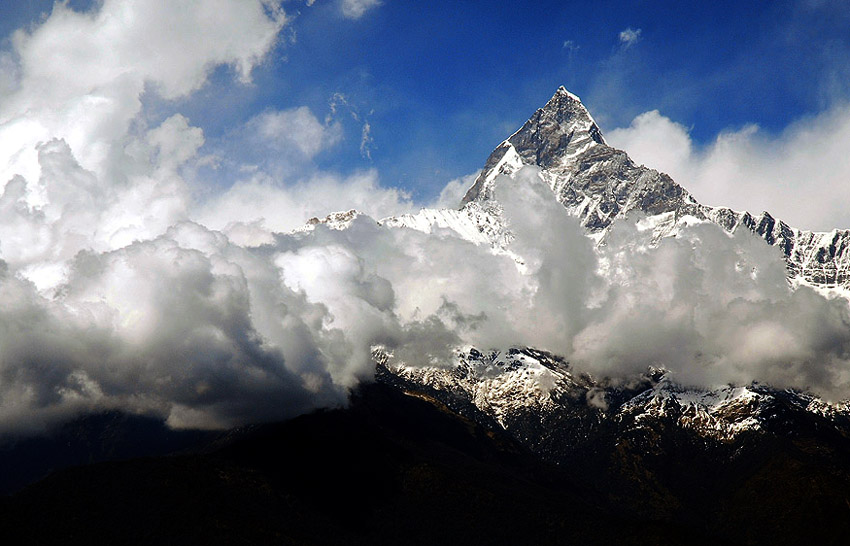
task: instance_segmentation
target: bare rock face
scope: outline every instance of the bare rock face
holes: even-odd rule
[[[687,191],[665,174],[635,164],[626,153],[608,146],[592,117],[578,98],[561,87],[544,107],[540,109],[515,133],[500,145],[489,157],[481,173],[462,201],[464,207],[477,202],[481,207],[494,198],[495,178],[501,174],[511,175],[524,165],[533,165],[542,168],[544,176],[558,199],[571,213],[579,217],[589,231],[598,232],[607,228],[615,218],[635,209],[653,215],[676,211],[704,219],[709,209],[698,204]]]
[[[544,107],[538,110],[522,127],[499,146],[489,157],[482,172],[463,199],[462,206],[472,201],[492,198],[492,178],[498,174],[511,174],[510,170],[499,170],[504,164],[517,165],[517,159],[520,165],[536,165],[555,172],[570,168],[571,159],[597,144],[606,145],[598,127],[578,98],[561,87]]]

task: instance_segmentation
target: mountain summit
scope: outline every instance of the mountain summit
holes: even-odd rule
[[[631,214],[642,215],[640,235],[649,247],[681,233],[688,226],[701,223],[730,233],[743,229],[782,251],[790,286],[808,285],[818,290],[850,295],[850,231],[817,233],[795,229],[765,213],[758,215],[699,204],[688,191],[665,174],[633,162],[624,151],[608,146],[593,118],[577,97],[561,87],[543,107],[494,150],[457,210],[424,210],[417,214],[384,220],[384,225],[412,228],[428,232],[436,227],[453,229],[462,237],[478,244],[490,244],[496,252],[509,251],[513,238],[496,186],[526,167],[535,167],[538,178],[550,188],[552,195],[582,225],[601,250],[612,228]],[[511,348],[507,354],[485,354],[474,349],[458,356],[456,368],[407,367],[386,358],[387,376],[403,383],[408,390],[417,384],[451,407],[469,405],[523,438],[533,437],[528,419],[538,422],[542,415],[576,415],[576,410],[589,419],[586,426],[629,412],[656,413],[666,419],[673,418],[669,408],[682,410],[680,425],[722,442],[731,441],[743,431],[766,426],[773,418],[763,412],[768,403],[749,404],[753,400],[782,400],[802,416],[839,420],[841,428],[850,422],[850,412],[800,396],[787,395],[762,388],[758,397],[750,396],[756,390],[686,392],[670,387],[663,375],[650,373],[632,400],[616,385],[607,386],[594,379],[575,375],[567,363],[533,348]],[[541,442],[548,441],[551,428],[535,428]],[[605,402],[576,409],[576,400]]]
[[[517,131],[497,147],[488,158],[482,171],[464,197],[462,202],[462,206],[476,199],[491,197],[492,187],[491,181],[496,175],[510,173],[512,168],[521,165],[535,165],[545,169],[556,170],[567,168],[571,159],[596,144],[606,144],[598,127],[590,114],[578,98],[561,86],[543,108],[538,109],[530,119]]]

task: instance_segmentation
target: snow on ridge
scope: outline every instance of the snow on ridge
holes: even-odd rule
[[[308,232],[313,231],[317,225],[324,225],[333,230],[343,230],[349,228],[353,221],[358,217],[366,215],[355,209],[351,209],[347,211],[332,212],[323,218],[314,217],[309,219],[304,225],[292,231],[293,233]]]
[[[551,362],[547,365],[542,362],[543,354],[528,350],[524,351],[512,350],[504,352],[495,351],[485,355],[471,348],[457,350],[456,366],[448,368],[413,366],[387,359],[384,364],[391,373],[405,380],[443,392],[459,394],[474,404],[477,408],[497,421],[501,426],[506,427],[509,419],[518,412],[530,410],[545,413],[557,408],[556,398],[561,390],[574,383],[572,375],[567,369],[558,367]]]
[[[409,228],[429,234],[434,232],[435,228],[454,230],[462,238],[476,244],[491,244],[490,240],[474,220],[467,212],[449,209],[421,209],[417,214],[406,214],[394,217],[389,217],[378,221],[382,225],[395,228]]]

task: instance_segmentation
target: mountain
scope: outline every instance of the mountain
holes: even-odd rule
[[[508,434],[482,424],[422,393],[379,382],[356,390],[349,408],[321,411],[286,422],[235,429],[206,449],[188,454],[91,465],[64,470],[0,502],[0,537],[13,544],[278,544],[285,545],[444,544],[498,545],[521,544],[653,545],[658,544],[843,544],[850,529],[846,499],[850,492],[850,479],[838,468],[839,454],[823,451],[830,444],[811,435],[792,441],[758,442],[748,437],[708,450],[674,434],[661,419],[641,424],[659,437],[634,431],[617,445],[608,445],[616,429],[597,422],[597,432],[584,439],[585,447],[565,456],[558,466],[538,456]],[[567,428],[587,416],[565,416],[536,425]]]
[[[815,232],[794,228],[764,212],[759,215],[700,204],[682,187],[665,174],[633,162],[626,153],[607,145],[599,128],[578,97],[561,86],[543,108],[537,110],[525,124],[492,152],[474,183],[464,196],[459,211],[424,210],[418,214],[384,220],[387,225],[408,227],[428,231],[432,225],[451,228],[473,242],[504,246],[511,238],[501,219],[501,207],[495,198],[496,176],[514,174],[523,166],[537,166],[558,200],[597,240],[601,240],[612,223],[634,211],[646,214],[655,239],[674,235],[684,223],[713,222],[729,232],[745,228],[782,251],[787,265],[789,281],[821,288],[845,290],[850,288],[850,230]]]
[[[830,404],[808,393],[756,384],[709,388],[686,388],[677,384],[666,370],[649,367],[641,377],[599,378],[574,370],[563,358],[531,347],[506,347],[496,350],[467,347],[457,349],[454,360],[430,366],[410,366],[394,357],[392,352],[376,346],[377,381],[437,403],[489,429],[508,433],[516,442],[556,466],[587,464],[585,475],[614,480],[616,492],[633,488],[634,510],[647,510],[650,517],[669,517],[670,513],[655,513],[652,501],[637,494],[641,490],[659,500],[674,498],[684,505],[693,506],[688,488],[681,487],[692,469],[680,462],[698,456],[707,473],[728,474],[717,464],[735,467],[744,459],[755,465],[768,463],[759,445],[776,445],[779,453],[830,454],[812,465],[826,470],[836,483],[847,483],[850,464],[850,401]],[[495,252],[508,252],[513,237],[499,201],[497,185],[526,166],[534,166],[563,207],[580,221],[589,237],[601,247],[613,226],[633,212],[643,215],[650,244],[677,235],[683,226],[699,223],[715,224],[730,233],[744,228],[783,252],[790,286],[805,284],[821,290],[847,294],[848,232],[815,233],[792,228],[765,213],[756,218],[749,213],[702,205],[666,174],[635,164],[626,153],[608,145],[593,118],[577,97],[561,87],[551,99],[491,154],[457,210],[426,210],[380,221],[386,227],[414,229],[428,233],[437,228],[450,229],[473,243],[491,246]],[[344,230],[358,213],[351,211],[311,221]],[[620,466],[627,459],[641,472],[627,477]]]
[[[533,347],[457,347],[452,360],[412,366],[381,346],[374,346],[375,382],[356,388],[349,408],[322,411],[283,423],[249,426],[214,435],[167,432],[157,424],[112,415],[82,422],[50,437],[9,446],[0,458],[14,466],[45,449],[60,452],[47,465],[36,462],[9,490],[63,465],[147,456],[62,470],[0,501],[0,533],[18,543],[122,543],[247,544],[711,544],[844,544],[850,532],[850,402],[829,403],[807,392],[756,383],[707,388],[681,386],[666,369],[646,365],[645,372],[627,377],[596,377],[575,368],[561,356]],[[560,88],[548,103],[495,149],[456,210],[425,210],[379,221],[386,229],[451,230],[470,242],[507,254],[514,239],[498,186],[532,165],[566,211],[576,218],[599,250],[618,223],[632,214],[642,215],[650,245],[695,223],[716,224],[728,233],[746,229],[782,251],[790,284],[847,294],[848,232],[814,233],[792,228],[765,213],[758,215],[702,205],[667,175],[632,162],[625,152],[609,147],[589,112],[576,96]],[[302,232],[323,224],[334,230],[347,230],[360,214],[352,210],[309,220]],[[139,426],[156,446],[132,444],[122,430]],[[51,513],[51,525],[39,525]]]
[[[348,408],[322,411],[286,422],[234,429],[210,448],[195,453],[84,466],[61,471],[7,499],[0,498],[0,536],[9,544],[239,544],[284,545],[466,544],[475,545],[528,544],[651,545],[661,543],[709,544],[721,538],[687,523],[650,521],[612,505],[592,490],[576,483],[571,476],[542,462],[509,437],[460,417],[436,404],[378,383],[358,388]]]
[[[526,346],[484,351],[468,347],[458,350],[455,360],[438,366],[408,366],[380,348],[376,352],[379,381],[440,404],[477,423],[508,433],[514,440],[557,468],[566,469],[584,486],[609,493],[608,500],[653,521],[692,521],[705,530],[721,534],[742,522],[750,522],[735,538],[745,544],[790,543],[815,521],[831,529],[850,515],[850,403],[830,404],[804,392],[754,384],[714,388],[686,388],[675,383],[665,370],[648,367],[644,375],[628,379],[598,378],[577,371],[558,356]],[[532,165],[570,215],[576,217],[597,245],[604,245],[611,228],[632,213],[642,214],[651,244],[676,235],[686,224],[713,223],[730,233],[744,228],[782,251],[790,286],[806,285],[847,297],[850,231],[819,233],[795,229],[765,213],[758,215],[700,204],[668,175],[634,163],[625,152],[610,147],[579,98],[562,88],[523,125],[493,151],[456,211],[430,211],[383,221],[386,225],[430,231],[435,226],[451,229],[473,242],[505,250],[513,238],[498,198],[498,183]],[[798,511],[802,505],[819,505],[819,517]]]
[[[220,435],[215,431],[170,430],[160,419],[148,416],[132,415],[113,410],[82,416],[52,428],[39,435],[18,437],[12,436],[0,437],[0,469],[15,469],[0,474],[0,496],[12,493],[35,481],[43,478],[50,473],[67,467],[146,456],[158,456],[194,448],[207,443]]]
[[[797,411],[794,400],[753,389],[731,390],[705,402],[723,423],[734,423],[743,406],[760,404],[765,426],[782,432],[769,437],[724,429],[713,440],[689,433],[674,423],[689,416],[681,401],[703,395],[681,392],[652,374],[632,386],[605,389],[610,401],[653,399],[654,412],[643,412],[633,403],[621,405],[618,419],[600,419],[594,402],[530,409],[523,415],[506,410],[495,420],[463,401],[426,388],[414,377],[408,382],[379,368],[379,382],[358,387],[348,408],[321,411],[285,422],[237,428],[194,450],[172,455],[93,464],[62,470],[0,502],[0,538],[11,544],[276,544],[287,545],[444,544],[652,545],[659,544],[844,544],[850,530],[848,441]],[[526,350],[504,355],[467,354],[470,373],[467,386],[480,381],[478,368],[486,361],[522,372],[516,363],[524,359],[535,372],[545,367],[568,378],[571,374],[555,356]],[[585,377],[572,376],[572,386],[557,395],[566,400],[600,387]],[[508,383],[516,394],[523,394],[522,380]]]
[[[850,405],[829,405],[803,392],[774,389],[758,384],[709,390],[682,387],[670,381],[663,370],[652,369],[628,383],[596,378],[577,372],[558,356],[528,348],[483,354],[473,348],[461,354],[453,367],[411,367],[391,364],[386,355],[376,354],[379,365],[378,381],[424,399],[434,401],[466,419],[505,433],[544,461],[569,474],[577,483],[604,496],[607,502],[648,521],[687,522],[704,532],[745,544],[791,544],[807,535],[809,526],[816,524],[831,533],[849,521],[850,465]],[[817,506],[817,516],[799,507]],[[831,535],[824,543],[839,544],[840,540]]]

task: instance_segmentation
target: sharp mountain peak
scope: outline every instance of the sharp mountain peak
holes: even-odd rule
[[[461,207],[476,199],[488,199],[492,197],[492,180],[499,174],[510,174],[523,165],[535,165],[544,169],[556,171],[566,168],[573,158],[594,145],[607,145],[598,126],[579,98],[561,85],[543,107],[538,109],[519,129],[499,145],[488,158],[484,168],[461,202]]]

